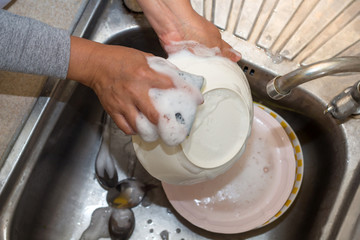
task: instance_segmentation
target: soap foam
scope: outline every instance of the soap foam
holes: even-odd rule
[[[172,146],[180,144],[186,137],[189,133],[195,117],[197,106],[203,102],[203,98],[199,88],[202,86],[203,79],[204,78],[183,72],[170,62],[160,57],[148,57],[147,60],[150,67],[160,73],[168,75],[172,80],[175,88],[167,89],[161,89],[153,88],[149,90],[149,95],[155,108],[160,113],[159,121],[157,127],[153,124],[141,113],[137,116],[136,123],[139,134],[144,141],[151,142],[157,140],[159,136],[167,145]]]
[[[218,47],[210,48],[207,47],[195,41],[189,40],[191,41],[181,41],[173,42],[169,45],[165,46],[165,48],[166,52],[170,53],[169,57],[170,57],[174,54],[186,52],[189,52],[189,48],[191,50],[192,54],[202,57],[210,57],[220,55],[221,53],[220,49]]]

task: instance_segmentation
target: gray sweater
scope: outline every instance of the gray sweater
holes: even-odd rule
[[[57,77],[62,79],[66,78],[70,55],[70,35],[67,31],[55,28],[36,20],[12,14],[4,10],[0,9],[0,70],[19,72]]]

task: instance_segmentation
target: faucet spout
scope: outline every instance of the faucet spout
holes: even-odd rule
[[[283,76],[276,77],[270,81],[267,85],[267,92],[270,97],[276,100],[280,99],[284,97],[290,93],[292,89],[301,84],[309,81],[329,75],[332,75],[337,73],[354,72],[360,72],[360,57],[350,56],[345,57],[339,57],[326,60],[314,63],[300,68]]]

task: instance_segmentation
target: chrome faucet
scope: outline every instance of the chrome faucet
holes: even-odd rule
[[[278,76],[271,80],[267,85],[267,92],[270,97],[276,100],[278,100],[284,97],[290,93],[292,89],[301,84],[318,78],[338,73],[355,72],[360,72],[360,57],[349,56],[347,57],[342,57],[334,58],[314,63],[298,69],[283,76]],[[330,101],[324,113],[331,113],[335,119],[344,119],[353,114],[360,114],[360,81],[354,85],[346,89]]]

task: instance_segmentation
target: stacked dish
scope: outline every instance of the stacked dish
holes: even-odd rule
[[[209,231],[228,234],[244,232],[264,226],[279,218],[293,203],[298,193],[303,177],[303,158],[300,144],[294,132],[286,121],[270,109],[255,103],[252,130],[245,152],[237,162],[225,173],[211,180],[193,185],[186,186],[163,183],[164,190],[171,204],[183,217],[193,224]]]

